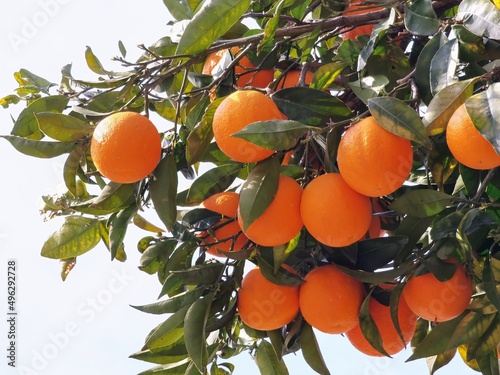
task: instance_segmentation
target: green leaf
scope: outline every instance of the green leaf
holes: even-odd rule
[[[171,271],[171,273],[175,275],[184,281],[188,285],[210,285],[215,283],[219,279],[221,274],[225,267],[224,263],[216,262],[212,262],[214,263],[209,263],[197,265],[191,267],[186,270],[181,270]]]
[[[280,23],[281,18],[280,17],[282,13],[283,9],[286,4],[286,0],[280,0],[273,5],[274,14],[266,23],[264,31],[264,35],[257,48],[259,53],[263,47],[274,39],[275,35]]]
[[[494,319],[480,339],[472,343],[468,347],[467,356],[467,360],[482,357],[492,352],[497,350],[498,343],[500,342],[500,313],[498,312],[494,315]]]
[[[403,219],[397,229],[395,234],[405,236],[409,239],[406,245],[402,250],[395,258],[395,264],[398,265],[405,261],[408,256],[411,255],[415,246],[422,236],[427,230],[431,224],[434,218],[432,216],[428,217],[420,218],[408,215],[403,218]]]
[[[309,87],[314,89],[321,90],[325,90],[329,88],[333,85],[335,80],[348,66],[348,64],[344,62],[335,62],[331,63],[328,63],[320,66],[314,73]]]
[[[482,92],[472,96],[465,101],[465,106],[467,113],[470,117],[474,125],[480,132],[492,145],[498,154],[500,154],[500,83],[494,83],[488,87],[488,89]]]
[[[289,373],[283,360],[279,360],[272,346],[269,342],[265,340],[261,340],[257,348],[255,355],[255,360],[259,369],[260,373],[263,375],[288,375]]]
[[[113,75],[114,73],[107,70],[103,68],[102,64],[92,51],[91,47],[87,46],[85,52],[85,59],[90,70],[97,74],[102,75]]]
[[[284,345],[282,334],[282,330],[278,328],[279,329],[276,329],[271,331],[267,331],[267,336],[269,339],[273,347],[275,353],[279,361],[281,361],[282,360]]]
[[[161,348],[171,345],[178,341],[180,338],[184,336],[184,331],[182,326],[187,312],[190,306],[187,305],[169,316],[165,321],[161,323],[150,332],[146,338],[145,344],[141,350]]]
[[[388,78],[384,75],[380,75],[368,76],[364,76],[360,79],[356,81],[348,82],[349,86],[360,100],[367,105],[370,99],[378,97],[380,94],[385,92],[385,89],[390,82]]]
[[[41,112],[35,113],[35,117],[38,123],[40,130],[46,135],[55,140],[63,142],[69,142],[82,139],[90,135],[93,131],[94,127],[87,123],[77,118],[68,115],[50,112]]]
[[[71,142],[41,141],[29,139],[12,135],[0,136],[0,137],[5,139],[18,151],[29,156],[41,158],[53,158],[72,151],[76,145],[76,142]]]
[[[199,371],[204,375],[207,362],[207,346],[205,332],[206,323],[209,316],[210,308],[215,294],[211,293],[194,302],[189,308],[186,314],[184,325],[184,329],[185,343],[189,356]]]
[[[432,375],[439,369],[447,365],[454,357],[456,353],[456,349],[454,349],[438,354],[438,355],[427,358],[427,364],[431,375]]]
[[[387,96],[370,99],[368,102],[368,107],[371,113],[379,124],[385,129],[390,132],[401,137],[417,142],[428,149],[432,149],[432,143],[426,133],[426,131],[421,119],[413,109],[397,98]]]
[[[307,323],[305,323],[301,331],[300,338],[301,347],[303,356],[305,360],[312,369],[319,374],[324,375],[329,375],[330,373],[325,363],[319,347],[313,330],[311,326]]]
[[[358,241],[357,244],[357,256],[356,269],[368,271],[374,271],[386,265],[394,259],[397,254],[401,251],[408,242],[408,238],[405,236],[390,236]]]
[[[92,200],[89,206],[90,209],[98,211],[109,212],[116,212],[123,208],[130,206],[135,200],[135,193],[136,184],[121,184],[113,182],[109,182],[104,188],[99,196]]]
[[[78,256],[87,252],[96,246],[101,239],[100,232],[100,222],[96,219],[92,219],[80,216],[68,216],[60,229],[53,233],[44,244],[41,251],[41,255],[48,258],[57,259],[65,259]]]
[[[250,0],[212,0],[204,3],[198,12],[193,17],[187,25],[179,41],[176,52],[177,55],[193,55],[201,52],[208,48],[215,41],[227,32],[241,17],[248,9],[250,5]]]
[[[165,232],[165,229],[161,228],[158,227],[147,220],[142,216],[137,213],[133,216],[133,224],[137,226],[139,228],[143,230],[156,233]]]
[[[126,58],[127,51],[125,46],[121,40],[118,41],[118,46],[120,53],[123,58]]]
[[[479,367],[482,374],[483,375],[495,375],[499,373],[500,373],[498,357],[497,351],[493,351],[488,354],[482,357],[480,357],[476,358]]]
[[[436,215],[447,207],[453,197],[445,193],[438,191],[427,189],[421,189],[419,190],[414,190],[408,191],[404,194],[396,199],[390,206],[390,208],[398,212],[421,218]]]
[[[215,167],[209,170],[197,178],[192,184],[187,194],[186,201],[189,204],[199,204],[208,197],[216,193],[224,191],[232,184],[241,170],[242,165],[237,163],[232,163]]]
[[[80,146],[81,147],[77,147],[71,151],[66,160],[63,169],[63,178],[66,186],[68,190],[73,196],[73,197],[77,197],[77,183],[76,176],[82,159],[84,154],[84,148]]]
[[[281,267],[275,272],[274,267],[265,260],[261,255],[257,255],[256,258],[259,268],[265,278],[274,283],[279,285],[290,286],[297,286],[303,283],[303,280],[298,276]]]
[[[190,362],[186,358],[186,360],[175,363],[164,365],[158,366],[144,371],[139,373],[138,375],[185,375]]]
[[[406,360],[406,362],[422,358],[438,355],[448,350],[450,340],[457,326],[467,313],[465,312],[454,319],[437,324],[423,340],[419,344],[414,350],[413,354]]]
[[[430,67],[430,86],[433,96],[443,89],[453,84],[458,82],[458,78],[456,74],[459,59],[458,56],[458,42],[455,38],[447,42],[442,46],[438,50],[432,59]]]
[[[232,136],[244,139],[250,142],[263,147],[274,150],[286,150],[295,146],[300,137],[309,131],[316,128],[308,126],[296,121],[282,120],[270,120],[251,123],[243,129],[232,135]]]
[[[377,284],[389,282],[393,282],[397,278],[407,273],[412,265],[409,263],[405,263],[396,268],[382,271],[374,272],[369,272],[351,269],[343,266],[337,265],[338,269],[344,273],[364,283]]]
[[[190,8],[188,2],[185,0],[177,1],[179,0],[163,0],[164,5],[166,6],[169,12],[176,21],[179,21],[191,19],[194,13]]]
[[[415,66],[415,82],[418,88],[419,94],[424,102],[428,105],[432,98],[430,82],[430,68],[432,59],[441,46],[445,44],[448,40],[446,36],[443,32],[439,32],[431,38],[423,48],[418,57]]]
[[[156,314],[174,313],[181,308],[185,306],[190,305],[200,298],[206,289],[205,287],[200,287],[184,292],[166,300],[146,305],[138,306],[131,306],[134,308],[145,313]]]
[[[363,335],[371,346],[380,353],[388,357],[392,357],[384,350],[382,339],[378,328],[369,311],[369,306],[372,296],[373,288],[368,294],[364,300],[360,308],[359,315],[359,323],[361,331]]]
[[[14,124],[11,134],[17,136],[28,138],[35,140],[40,140],[43,136],[39,129],[35,114],[41,112],[52,112],[61,113],[67,106],[69,99],[68,97],[59,95],[40,98],[30,103],[19,115]]]
[[[478,36],[484,36],[493,39],[500,39],[500,13],[494,4],[490,1],[464,0],[459,5],[456,17],[457,21],[462,21],[465,27]]]
[[[484,334],[495,318],[495,314],[484,314],[471,311],[460,321],[452,335],[448,345],[448,349],[456,348],[463,344],[469,344],[479,339]]]
[[[389,17],[384,21],[379,22],[375,27],[371,34],[370,38],[368,42],[361,50],[358,59],[357,66],[357,70],[360,71],[364,69],[369,59],[374,52],[377,45],[382,38],[386,33],[389,28],[393,25],[396,19],[396,12],[392,8]]]
[[[5,95],[7,96],[0,98],[0,104],[3,108],[7,108],[12,104],[18,104],[21,100],[22,99],[18,96],[13,94],[9,95]]]
[[[212,122],[214,114],[218,106],[223,100],[216,100],[207,107],[200,122],[195,126],[188,136],[186,143],[186,161],[191,165],[198,162],[207,150],[213,138]]]
[[[293,87],[280,90],[271,96],[271,97],[278,107],[289,119],[313,126],[324,126],[331,121],[335,122],[344,120],[350,118],[352,114],[351,110],[339,99],[321,90],[318,90],[307,87]]]
[[[498,311],[500,311],[500,296],[498,292],[497,285],[497,281],[495,280],[495,276],[491,266],[491,254],[489,253],[484,262],[482,275],[482,279],[485,291],[487,296],[491,303],[495,306]]]
[[[252,169],[244,183],[242,185],[239,202],[239,214],[243,223],[243,230],[245,230],[264,212],[274,199],[278,188],[279,178],[279,167],[280,165],[278,157],[272,157],[260,162]]]
[[[130,220],[134,216],[138,209],[136,205],[133,204],[128,207],[124,209],[119,212],[110,220],[109,225],[110,226],[109,233],[109,247],[111,255],[111,260],[115,259],[118,252],[123,245],[123,241],[125,237]]]
[[[164,348],[153,350],[142,350],[131,355],[128,357],[134,359],[160,364],[176,364],[181,361],[188,357],[188,354],[185,345],[184,341],[182,339],[171,345]]]
[[[464,103],[466,99],[472,95],[475,81],[473,78],[469,80],[461,81],[453,84],[439,91],[431,101],[423,118],[424,125],[426,126],[427,134],[430,136],[436,135],[442,133],[446,128],[448,121],[459,106]]]
[[[46,94],[49,94],[49,89],[56,85],[37,75],[36,75],[25,69],[20,69],[19,72],[15,73],[14,76],[16,80],[19,84],[21,89],[24,86],[32,86],[36,88],[40,91]]]
[[[150,192],[151,190],[151,197],[156,211],[159,217],[169,231],[172,230],[177,218],[177,208],[176,201],[178,181],[176,164],[174,154],[168,154],[159,163],[154,172],[155,178],[151,183]]]
[[[432,6],[431,0],[417,0],[407,5],[405,3],[404,10],[404,21],[406,29],[413,35],[428,36],[432,36],[439,29],[440,23]]]

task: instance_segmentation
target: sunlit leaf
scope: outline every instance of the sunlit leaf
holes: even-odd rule
[[[464,0],[459,5],[457,13],[457,21],[462,21],[465,27],[467,28],[475,34],[479,36],[483,36],[494,39],[500,39],[500,13],[497,8],[492,2],[488,1]]]
[[[35,114],[40,130],[46,135],[55,140],[63,142],[69,142],[79,140],[91,134],[94,128],[93,126],[81,120],[71,116],[57,113],[47,112],[40,112]]]
[[[335,62],[326,64],[320,66],[314,73],[309,87],[320,90],[324,90],[329,88],[333,85],[336,78],[347,68],[348,64],[341,62]]]
[[[390,207],[398,212],[408,214],[417,217],[427,217],[435,215],[445,209],[450,202],[451,202],[452,196],[442,192],[426,189],[419,190],[412,190],[407,192],[395,200]]]
[[[413,109],[400,100],[392,97],[387,96],[370,99],[368,105],[370,112],[382,127],[392,133],[404,138],[417,142],[428,149],[432,149],[432,144],[426,133],[425,128],[420,118]]]
[[[437,30],[440,24],[440,23],[432,6],[431,0],[417,0],[404,6],[404,18],[405,26],[411,34],[425,36],[432,36]]]
[[[60,261],[61,270],[60,273],[62,281],[65,281],[67,277],[73,268],[75,267],[77,259],[76,257],[70,257],[72,258],[62,259]]]
[[[214,0],[205,2],[201,8],[193,17],[187,25],[179,41],[176,52],[177,55],[186,55],[199,53],[208,47],[232,27],[248,9],[250,5],[250,0]]]
[[[325,363],[316,339],[314,332],[312,328],[309,324],[305,323],[305,324],[301,331],[300,339],[302,351],[305,360],[311,368],[319,374],[325,375],[329,375],[330,373]]]
[[[92,219],[80,216],[68,216],[60,229],[53,233],[42,246],[41,255],[48,258],[57,259],[65,259],[78,256],[83,254],[94,248],[99,242],[101,238],[99,228],[100,224],[97,219]]]
[[[359,324],[362,334],[371,346],[380,353],[386,356],[391,357],[384,348],[381,335],[378,328],[369,311],[369,306],[372,296],[373,288],[367,295],[362,304],[360,308],[359,315]]]
[[[244,139],[255,144],[269,149],[278,150],[286,150],[295,146],[299,138],[313,128],[296,121],[280,120],[270,120],[268,121],[264,121],[252,123],[248,125],[243,129],[232,135],[232,136]]]

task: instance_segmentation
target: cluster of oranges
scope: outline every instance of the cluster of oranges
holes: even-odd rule
[[[372,356],[393,355],[403,350],[413,337],[419,316],[433,322],[447,321],[460,315],[469,305],[472,293],[472,283],[462,266],[457,266],[453,277],[447,281],[441,282],[430,273],[412,278],[404,287],[402,296],[398,300],[397,312],[399,332],[392,318],[389,303],[381,302],[374,297],[370,297],[368,310],[378,330],[384,354],[372,346],[362,331],[359,321],[360,308],[366,296],[364,284],[342,272],[333,263],[317,267],[306,274],[301,285],[278,285],[268,280],[257,266],[249,271],[243,279],[238,294],[237,309],[241,320],[248,326],[254,329],[267,331],[281,328],[293,322],[300,312],[305,320],[313,327],[323,332],[331,334],[344,334],[353,346],[365,354]],[[378,286],[390,294],[394,286],[390,284],[382,284]]]

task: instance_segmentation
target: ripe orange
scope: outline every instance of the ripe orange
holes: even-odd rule
[[[473,290],[472,283],[463,266],[457,264],[457,268],[453,277],[444,282],[440,282],[431,272],[411,278],[403,289],[402,295],[408,305],[413,312],[424,319],[434,322],[440,322],[450,320],[458,316],[469,306]]]
[[[338,153],[338,165],[340,173],[349,186],[361,194],[372,197],[376,197],[391,194],[401,186],[409,176],[412,167],[413,157],[411,142],[407,139],[400,137],[389,132],[380,126],[374,118],[370,116],[364,119],[347,129],[339,144]]]
[[[494,168],[500,165],[500,155],[498,155],[490,142],[477,130],[467,112],[464,103],[453,114],[448,123],[446,130],[446,139],[450,150],[454,157],[461,163],[470,168],[481,170]]]
[[[287,119],[280,111],[272,99],[260,92],[251,90],[241,90],[233,93],[226,97],[215,111],[212,124],[215,140],[221,151],[231,158],[239,162],[247,163],[260,161],[272,155],[274,151],[270,149],[264,148],[240,138],[231,136],[254,122],[278,119]]]
[[[382,236],[380,236],[381,230],[381,222],[380,217],[376,215],[372,215],[372,217],[368,231],[368,238],[377,238]]]
[[[381,7],[373,7],[368,4],[364,4],[360,1],[353,0],[344,10],[343,13],[344,16],[349,16],[363,14],[375,11],[381,10]],[[356,40],[357,37],[363,35],[371,35],[372,32],[376,24],[369,24],[367,25],[363,25],[355,26],[351,29],[349,28],[343,29],[347,31],[341,33],[340,37],[345,40]]]
[[[253,70],[257,67],[251,63],[247,56],[241,58],[238,64],[235,68],[235,72],[237,79],[237,87],[242,88],[249,86],[259,88],[264,88],[268,86],[274,79],[274,73],[273,69],[269,69]]]
[[[292,178],[284,175],[280,175],[278,185],[278,189],[274,199],[261,216],[256,219],[244,232],[249,239],[258,244],[264,246],[277,246],[286,243],[295,237],[299,232],[303,225],[300,212],[300,205],[302,193],[302,187]],[[239,224],[243,229],[243,222],[240,214],[238,217]]]
[[[236,251],[242,250],[249,239],[242,233],[238,222],[235,220],[239,201],[239,194],[234,192],[221,192],[215,194],[204,200],[201,206],[226,217],[213,225],[214,231],[214,238],[205,232],[200,236],[207,236],[202,243],[203,246],[209,246],[206,250],[207,253],[217,256],[225,256],[218,251],[226,252],[231,250]],[[213,244],[212,247],[208,245]]]
[[[301,202],[301,214],[304,225],[311,235],[320,242],[328,246],[337,247],[347,246],[359,240],[366,235],[372,219],[372,210],[369,198],[358,193],[349,187],[339,173],[327,173],[313,179],[304,189]]]
[[[321,266],[309,272],[304,278],[305,282],[300,285],[300,309],[304,318],[310,325],[319,330],[326,333],[344,333],[354,328],[359,322],[359,310],[366,294],[362,283],[355,279],[343,273],[336,266],[330,265]]]
[[[119,183],[134,183],[146,177],[153,172],[161,157],[161,138],[155,126],[147,117],[135,112],[118,112],[110,115],[98,123],[94,130],[91,141],[90,153],[97,170],[105,177],[112,181]]]
[[[299,70],[292,70],[287,73],[286,74],[283,79],[279,81],[278,89],[280,89],[292,87],[296,87],[298,84],[300,79],[301,71]],[[304,83],[307,86],[311,83],[313,75],[313,72],[309,71],[307,71],[305,76]]]
[[[207,57],[205,61],[202,69],[202,73],[208,75],[212,75],[213,70],[224,56],[230,52],[226,49],[224,49],[212,53]]]
[[[237,251],[242,250],[249,239],[242,232],[237,220],[224,218],[212,226],[217,229],[214,230],[214,237],[208,236],[203,240],[202,245],[205,246],[210,246],[206,250],[207,253],[215,256],[224,257],[224,254],[220,252]]]
[[[405,348],[412,338],[415,332],[418,318],[410,309],[404,299],[400,298],[398,306],[398,322],[404,339],[404,343],[398,334],[395,326],[392,321],[390,313],[390,307],[379,302],[371,296],[369,304],[369,312],[375,323],[379,331],[381,337],[384,350],[390,355],[396,354]],[[347,332],[346,335],[351,344],[360,351],[371,356],[384,356],[372,347],[362,333],[359,325]]]
[[[242,279],[241,287],[238,292],[237,308],[240,318],[245,324],[254,329],[266,331],[280,328],[289,323],[295,318],[299,311],[299,286],[286,286],[275,284],[264,277],[259,268],[257,267],[249,271]]]
[[[227,192],[223,192],[217,193],[204,200],[201,206],[212,211],[231,218],[235,218],[236,217],[239,201],[239,194],[235,192]]]

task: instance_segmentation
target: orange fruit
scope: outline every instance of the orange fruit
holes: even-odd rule
[[[292,70],[287,73],[286,74],[283,79],[279,81],[278,89],[280,89],[292,87],[296,87],[298,84],[300,79],[301,71],[299,70]],[[311,83],[313,75],[313,72],[309,71],[307,71],[305,76],[304,83],[307,86]]]
[[[461,314],[469,305],[473,290],[472,283],[463,266],[458,265],[452,278],[443,282],[439,281],[431,272],[411,278],[403,289],[402,295],[408,305],[413,312],[424,319],[434,322],[440,322],[450,320]]]
[[[220,214],[227,217],[234,218],[236,217],[239,201],[239,194],[235,192],[220,192],[213,195],[203,201],[201,205],[205,208],[212,211]]]
[[[283,120],[287,118],[280,111],[272,99],[260,92],[251,90],[241,90],[233,93],[225,98],[215,111],[212,124],[215,140],[221,151],[231,158],[239,162],[247,163],[260,161],[272,155],[274,151],[254,144],[241,138],[232,137],[233,134],[238,132],[253,122],[265,121],[277,119]]]
[[[265,278],[258,267],[249,271],[243,278],[241,283],[241,287],[238,292],[237,307],[238,312],[241,319],[246,325],[254,329],[266,331],[280,328],[291,322],[295,318],[299,311],[299,287],[279,285],[272,282]]]
[[[207,246],[206,251],[208,253],[215,256],[224,257],[224,254],[220,252],[238,251],[243,249],[248,240],[248,239],[241,231],[240,224],[235,220],[224,218],[215,224],[214,237],[209,235],[203,240],[202,245]]]
[[[279,175],[278,189],[272,202],[267,208],[248,228],[243,230],[245,234],[249,239],[258,244],[264,246],[277,246],[286,243],[295,237],[300,231],[303,225],[300,212],[300,205],[302,193],[302,188],[293,178],[283,175]],[[238,217],[239,224],[243,229],[243,221],[240,214]]]
[[[413,161],[413,154],[411,142],[407,139],[394,135],[380,126],[374,118],[370,116],[353,125],[347,129],[339,144],[338,153],[338,165],[340,173],[349,186],[361,194],[372,197],[376,197],[391,194],[401,186],[409,176]]]
[[[345,31],[340,34],[340,37],[345,40],[356,40],[357,37],[363,35],[371,35],[372,32],[376,24],[369,24],[367,25],[361,25],[350,28],[342,29],[347,31]],[[369,13],[375,11],[381,10],[381,7],[374,7],[369,4],[363,4],[361,1],[353,1],[344,9],[343,14],[345,16],[349,16]]]
[[[269,69],[253,70],[257,67],[252,63],[251,63],[247,56],[241,58],[238,64],[235,68],[235,72],[237,79],[237,87],[242,88],[249,86],[259,88],[264,88],[268,86],[274,79],[274,73],[273,69]]]
[[[412,338],[415,332],[418,318],[410,309],[404,299],[400,298],[398,306],[398,321],[404,341],[400,338],[391,318],[390,307],[379,302],[371,296],[369,304],[369,312],[375,324],[378,328],[384,350],[390,355],[396,354],[405,348]],[[371,345],[364,336],[358,324],[355,328],[347,332],[346,335],[351,344],[357,349],[367,355],[374,356],[384,356],[374,348]]]
[[[365,291],[362,283],[355,279],[341,272],[338,268],[330,264],[329,265],[321,266],[310,271],[304,278],[305,282],[300,285],[300,310],[305,320],[313,327],[323,332],[335,334],[347,332],[355,327],[359,322],[359,310],[365,297]]]
[[[312,180],[304,189],[301,202],[301,214],[304,225],[311,235],[320,242],[328,246],[337,247],[347,246],[359,240],[366,235],[372,219],[372,211],[370,199],[358,193],[349,187],[339,173],[328,173],[319,176]]]
[[[446,133],[446,137],[447,143],[452,154],[458,161],[469,168],[481,170],[494,168],[500,165],[500,155],[498,155],[492,145],[479,131],[474,125],[465,108],[465,104],[462,104],[454,113],[447,124]]]
[[[381,229],[381,222],[380,217],[376,215],[372,215],[372,217],[369,228],[368,229],[368,238],[376,238],[380,237]]]
[[[226,49],[224,49],[212,53],[207,57],[205,61],[202,69],[202,73],[208,75],[212,75],[213,70],[224,56],[225,56],[225,54],[230,52]]]
[[[135,112],[119,112],[108,116],[98,123],[94,130],[91,141],[90,151],[92,159],[98,171],[105,177],[112,181],[119,183],[134,183],[146,177],[153,172],[160,160],[161,154],[161,138],[155,126],[147,117]]]
[[[206,236],[201,244],[204,246],[209,246],[206,250],[207,253],[217,256],[225,256],[219,252],[226,252],[231,250],[236,251],[242,250],[249,239],[241,232],[240,224],[235,220],[239,201],[239,194],[234,192],[221,192],[213,195],[203,201],[201,206],[212,211],[225,216],[225,217],[213,225],[214,231],[214,238],[206,233],[208,232],[203,232],[200,237]],[[212,247],[208,245],[213,244]]]

